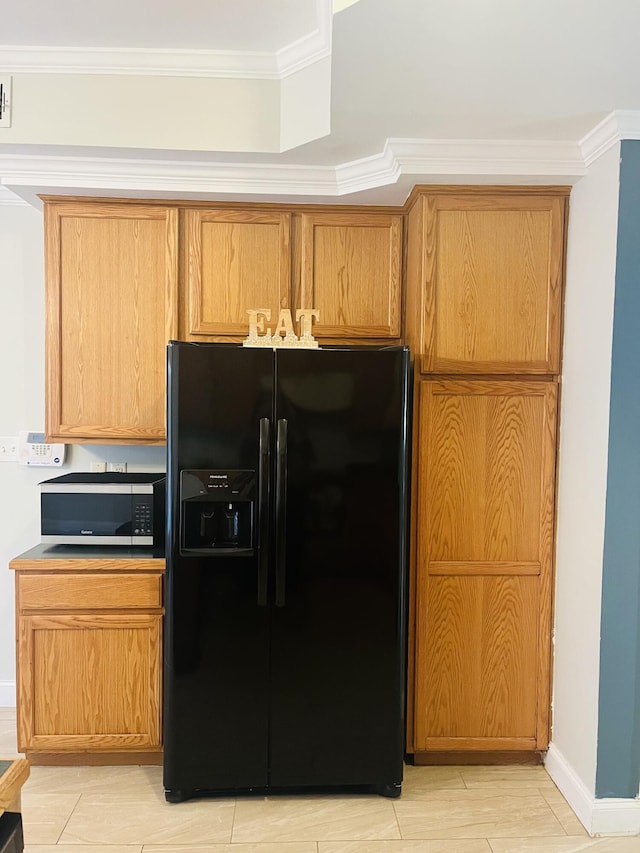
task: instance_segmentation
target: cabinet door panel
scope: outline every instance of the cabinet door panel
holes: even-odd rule
[[[45,205],[47,281],[47,435],[65,441],[82,441],[159,443],[165,437],[165,356],[167,340],[177,337],[177,213],[171,209],[133,205],[49,204]]]
[[[565,198],[539,195],[488,194],[430,194],[420,198],[421,209],[410,217],[410,239],[422,241],[422,246],[409,246],[410,264],[410,291],[423,287],[422,309],[423,315],[420,331],[423,373],[538,374],[558,373],[560,364],[562,284],[564,272],[564,232]],[[409,293],[408,305],[416,303],[415,293]]]
[[[543,748],[547,744],[550,658],[550,616],[554,491],[556,384],[551,382],[487,381],[421,382],[419,407],[417,615],[415,745],[418,750],[481,748],[486,750]]]
[[[248,332],[248,309],[270,309],[274,327],[279,309],[288,306],[291,281],[290,242],[290,214],[266,211],[226,209],[222,210],[187,210],[186,220],[188,263],[187,308],[188,320],[187,339],[200,339],[204,336],[246,336]]]
[[[396,338],[400,336],[402,231],[402,217],[385,214],[345,213],[316,213],[302,215],[302,273],[300,307],[319,309],[320,319],[313,327],[314,336],[321,338]]]
[[[20,621],[18,735],[21,750],[72,751],[103,749],[112,750],[160,746],[160,683],[161,615],[115,615],[39,615],[23,616]]]
[[[539,395],[508,394],[508,386],[503,393],[483,395],[473,388],[470,394],[440,394],[434,391],[430,425],[431,452],[429,456],[431,511],[427,546],[430,561],[530,561],[539,559],[539,531],[540,487],[543,460],[542,445],[544,434],[540,429],[545,413],[546,397]]]
[[[451,749],[462,740],[519,741],[518,748],[523,748],[523,739],[534,747],[536,734],[536,702],[539,590],[539,577],[462,576],[429,576],[427,593],[428,611],[426,622],[424,676],[429,685],[429,694],[426,710],[424,748],[442,748],[442,740]]]

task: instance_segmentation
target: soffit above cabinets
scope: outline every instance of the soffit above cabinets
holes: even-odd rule
[[[11,128],[0,128],[0,185],[33,204],[38,193],[217,200],[226,199],[401,204],[414,183],[463,183],[572,184],[581,178],[591,160],[622,139],[640,139],[640,55],[633,40],[640,26],[640,5],[618,0],[605,4],[558,4],[553,1],[495,7],[495,0],[481,0],[461,13],[458,0],[405,0],[390,5],[386,0],[211,0],[143,0],[133,5],[117,0],[106,13],[78,0],[61,0],[68,13],[51,22],[48,0],[25,0],[0,35],[0,69],[13,77]]]

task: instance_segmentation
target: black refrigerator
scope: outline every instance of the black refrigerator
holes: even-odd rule
[[[168,418],[164,705],[164,790],[169,802],[215,793],[364,789],[395,797],[401,792],[405,723],[409,413],[409,355],[407,347],[323,348],[319,350],[247,348],[240,345],[173,342],[168,345]]]

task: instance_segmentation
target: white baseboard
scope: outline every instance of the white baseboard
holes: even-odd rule
[[[596,799],[555,745],[550,744],[544,763],[549,774],[583,825],[590,835],[640,835],[640,803],[639,799],[612,798]]]
[[[0,707],[16,707],[16,683],[13,681],[0,681]]]

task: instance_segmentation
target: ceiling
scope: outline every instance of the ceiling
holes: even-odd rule
[[[10,15],[3,20],[1,40],[4,45],[12,45],[147,49],[154,48],[204,50],[275,51],[307,34],[310,19],[314,11],[314,0],[163,0],[112,0],[103,4],[81,0],[58,0],[54,3],[43,0],[20,0],[12,5]]]
[[[543,149],[548,160],[572,160],[573,166],[564,170],[569,179],[579,178],[580,146],[598,124],[616,111],[627,118],[640,112],[640,1],[632,0],[472,0],[336,0],[325,55],[330,56],[330,133],[282,152],[220,150],[163,152],[162,159],[175,164],[193,159],[218,169],[280,169],[332,170],[338,176],[343,169],[385,157],[391,165],[379,185],[397,183],[403,173],[424,182],[436,178],[455,180],[471,171],[478,151],[486,150],[486,158],[536,158]],[[4,15],[0,37],[0,73],[32,73],[38,56],[67,56],[74,51],[103,57],[118,48],[130,57],[152,51],[160,74],[162,58],[198,54],[214,65],[221,55],[246,62],[246,68],[267,68],[264,57],[275,57],[270,76],[276,76],[287,50],[318,32],[326,0],[111,0],[107,5],[78,0],[13,0],[10,13]],[[15,156],[74,155],[101,159],[158,160],[158,153],[144,150],[52,149],[44,145],[4,145],[0,129],[0,181],[13,188],[10,172],[15,168]],[[13,159],[3,176],[2,154]],[[558,181],[564,179],[563,168],[557,164]],[[538,176],[548,180],[550,165]],[[31,65],[20,65],[21,58],[28,55]],[[430,163],[418,162],[428,151]],[[393,159],[402,166],[394,174]],[[514,177],[525,174],[514,167]]]

